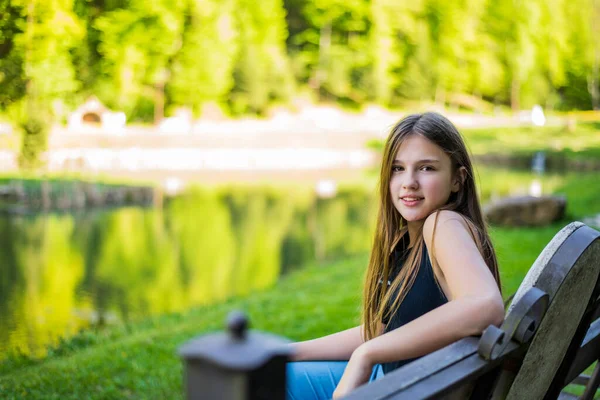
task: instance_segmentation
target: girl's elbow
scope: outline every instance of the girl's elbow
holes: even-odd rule
[[[475,334],[479,335],[490,325],[500,326],[503,323],[505,315],[502,299],[496,296],[490,296],[479,299],[477,306],[477,315],[481,318],[477,318],[477,321],[475,330]]]
[[[492,319],[491,324],[497,327],[500,327],[504,321],[505,316],[503,304],[499,308],[497,308],[493,315]]]
[[[486,300],[486,309],[488,313],[489,317],[488,324],[484,328],[484,329],[491,325],[499,326],[503,323],[505,315],[504,305],[501,296],[493,296]]]

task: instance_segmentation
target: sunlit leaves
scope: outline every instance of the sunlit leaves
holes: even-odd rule
[[[487,101],[486,111],[491,104],[512,105],[515,110],[540,104],[546,108],[591,108],[594,93],[596,107],[600,102],[598,25],[600,6],[591,0],[461,0],[453,1],[431,0],[398,1],[390,0],[264,0],[258,8],[255,1],[245,0],[60,0],[48,2],[37,0],[1,0],[0,5],[0,111],[12,115],[26,97],[47,109],[62,109],[60,119],[92,93],[111,108],[126,111],[129,120],[151,121],[164,105],[167,116],[179,107],[188,107],[199,117],[206,103],[217,103],[231,115],[252,114],[266,115],[272,105],[289,103],[296,94],[312,93],[310,97],[357,107],[372,101],[389,106],[403,106],[413,100],[463,106]]]
[[[186,6],[186,15],[180,41],[181,46],[173,58],[170,77],[167,88],[170,100],[175,104],[189,106],[198,114],[202,104],[207,101],[224,101],[234,82],[232,74],[234,65],[235,56],[238,51],[238,28],[235,23],[233,11],[235,3],[230,0],[222,1],[207,0],[203,1],[189,1]]]

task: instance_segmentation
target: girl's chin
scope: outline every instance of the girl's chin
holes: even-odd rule
[[[429,215],[421,210],[412,209],[408,209],[408,210],[403,207],[402,206],[399,210],[397,206],[396,209],[400,214],[405,221],[410,222],[417,222],[421,221],[421,222]]]
[[[417,215],[407,215],[401,214],[405,221],[406,219],[407,223],[422,222],[424,221],[425,217],[424,217]]]

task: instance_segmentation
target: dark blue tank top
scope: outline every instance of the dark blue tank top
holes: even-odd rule
[[[430,259],[425,245],[423,245],[423,251],[421,261],[417,275],[413,284],[400,305],[396,313],[389,318],[382,321],[385,325],[384,333],[389,332],[406,324],[434,309],[448,302],[448,300],[436,281]],[[408,234],[405,234],[396,247],[392,255],[393,268],[390,274],[388,285],[393,281],[405,263],[408,253]],[[399,361],[382,364],[383,372],[388,373],[416,359],[408,359]]]

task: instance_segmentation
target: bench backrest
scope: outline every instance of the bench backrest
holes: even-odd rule
[[[381,380],[359,388],[346,398],[350,400],[370,399],[482,398],[490,396],[494,398],[527,399],[557,398],[560,391],[587,362],[598,358],[598,332],[594,335],[590,326],[597,316],[599,290],[598,279],[600,272],[600,233],[580,223],[572,223],[560,231],[541,253],[517,292],[501,328],[489,327],[480,340],[472,337],[461,340],[390,373]],[[582,343],[589,350],[582,349]],[[594,349],[590,357],[589,349]]]
[[[552,398],[557,398],[562,388],[565,376],[591,324],[593,315],[590,311],[595,308],[598,291],[598,278],[600,271],[600,233],[580,223],[574,223],[561,230],[540,256],[526,277],[520,289],[527,290],[529,285],[541,289],[550,296],[550,305],[524,358],[520,369],[508,393],[507,399],[530,399],[543,398],[548,395]],[[517,292],[516,301],[521,293]]]

